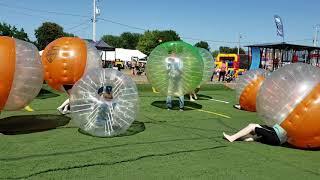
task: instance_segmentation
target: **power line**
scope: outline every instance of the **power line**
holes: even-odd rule
[[[91,25],[92,24],[87,24],[86,26],[80,29],[73,31],[69,32],[73,34],[74,34],[74,33],[83,31],[88,29]]]
[[[98,18],[96,19],[101,20],[115,24],[126,27],[133,29],[142,30],[143,31],[147,31],[147,29],[142,28],[133,26],[126,24],[122,24],[124,23],[114,21],[109,19],[102,18]]]
[[[91,20],[88,20],[88,19],[76,25],[69,28],[64,29],[67,31],[71,31],[69,30],[75,29],[88,23],[89,22],[91,22]],[[89,23],[89,25],[90,25],[90,24]]]
[[[66,16],[78,17],[91,18],[91,16],[87,16],[78,14],[68,13],[54,11],[42,10],[37,9],[29,8],[18,6],[10,6],[6,4],[2,3],[0,3],[0,6],[13,9],[19,9],[19,10],[23,9],[29,11],[35,12],[35,11],[52,14]],[[120,22],[105,18],[98,18],[96,19],[100,20],[125,27],[142,31],[147,31],[148,29],[143,28],[126,24]],[[202,39],[198,38],[181,36],[182,39],[187,39],[191,40],[204,41],[216,43],[236,44],[239,42],[235,41],[226,41],[220,40]],[[83,25],[88,22],[86,21],[72,27],[66,29],[74,29]],[[312,39],[308,38],[306,39],[297,40],[285,41],[288,42],[309,41],[310,39],[312,42]],[[37,15],[32,15],[22,12],[18,12],[20,13],[28,16],[32,16],[34,17]],[[258,42],[252,42],[248,41],[246,43],[245,41],[241,43],[245,43],[247,44],[254,43],[260,43]],[[86,28],[88,28],[87,25]],[[73,31],[76,32],[78,31]]]
[[[45,17],[33,14],[26,13],[24,12],[18,11],[14,9],[13,11],[17,14],[28,16],[32,17],[36,17],[40,19],[40,20],[47,21],[49,20],[49,18],[45,18]],[[85,21],[82,21],[76,25],[73,26],[68,28],[65,28],[66,31],[70,31],[71,30],[79,27],[91,21],[90,19],[86,19]],[[62,24],[60,25],[65,26],[66,26],[68,25]],[[0,6],[2,5],[0,2]]]
[[[92,18],[89,16],[81,15],[77,14],[67,13],[62,12],[50,11],[37,9],[29,8],[18,6],[10,6],[6,4],[2,3],[0,3],[0,6],[13,9],[22,9],[34,12],[35,11],[47,13],[52,14],[59,15],[68,16],[79,17]]]

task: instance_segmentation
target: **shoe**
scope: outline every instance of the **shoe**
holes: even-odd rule
[[[180,109],[179,111],[184,111],[184,109]]]
[[[63,111],[62,108],[58,108],[56,109],[60,112],[59,113],[63,115]]]
[[[238,104],[233,105],[234,108],[241,110],[241,106]]]
[[[33,112],[34,110],[29,106],[27,106],[23,108],[25,109],[25,110],[29,112]]]
[[[166,109],[169,111],[172,109],[168,108]]]
[[[63,110],[62,113],[64,115],[71,113],[71,111],[69,110]]]
[[[190,99],[191,103],[192,102],[196,101],[194,99]]]

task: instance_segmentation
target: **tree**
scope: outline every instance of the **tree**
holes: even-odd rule
[[[57,39],[66,35],[66,34],[61,26],[55,23],[49,22],[44,22],[39,28],[35,30],[35,35],[37,39],[36,44],[40,50],[44,49],[49,43]]]
[[[140,38],[138,44],[137,49],[146,54],[149,55],[154,48],[160,44],[165,42],[172,41],[179,41],[180,39],[179,35],[176,32],[172,30],[160,31],[156,30],[154,31],[146,31]]]
[[[212,56],[215,58],[218,56],[219,52],[219,50],[216,50],[212,52]]]
[[[208,43],[204,41],[199,41],[201,42],[198,42],[193,46],[203,48],[209,51],[210,51],[210,48]]]
[[[175,41],[179,41],[181,40],[179,36],[175,31],[171,30],[166,30],[164,31],[154,31],[156,32],[156,36],[158,36],[157,38],[162,42]]]
[[[104,35],[101,39],[107,43],[108,44],[116,48],[120,48],[123,47],[123,43],[120,37],[119,36],[109,35]]]
[[[120,35],[120,38],[122,42],[122,48],[129,49],[136,49],[140,38],[142,35],[138,33],[125,32]]]
[[[220,46],[219,50],[221,54],[222,53],[230,53],[237,54],[238,52],[238,48],[236,47],[232,48],[224,46]],[[240,54],[245,54],[245,53],[244,49],[240,48],[239,50]]]
[[[64,32],[64,37],[75,37],[77,36],[71,33]]]
[[[2,23],[0,23],[0,35],[3,36],[8,36],[12,37],[25,41],[30,42],[29,38],[28,37],[27,33],[25,33],[23,28],[22,27],[19,31],[15,26],[8,25],[10,24]]]

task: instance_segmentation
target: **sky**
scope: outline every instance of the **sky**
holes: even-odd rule
[[[266,1],[256,0],[246,0],[244,1],[234,0],[137,0],[99,0],[98,5],[101,13],[97,22],[97,40],[106,34],[119,35],[124,32],[132,32],[143,33],[145,29],[153,30],[157,29],[162,30],[175,30],[183,40],[189,43],[194,44],[200,40],[203,40],[208,42],[212,50],[216,50],[220,46],[228,46],[232,47],[237,46],[239,34],[243,35],[240,42],[242,46],[257,43],[269,43],[283,41],[280,37],[276,35],[276,28],[273,17],[276,14],[282,18],[284,26],[285,41],[298,44],[312,45],[312,39],[315,33],[315,25],[320,23],[320,0],[314,0],[303,1],[299,0],[270,0]],[[19,28],[23,28],[28,34],[30,39],[35,40],[34,34],[34,30],[40,26],[44,22],[48,21],[57,23],[63,27],[66,32],[73,33],[82,38],[88,39],[92,39],[92,25],[91,20],[93,5],[93,0],[0,0],[0,22],[5,22]]]

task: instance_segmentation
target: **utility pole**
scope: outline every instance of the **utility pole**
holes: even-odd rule
[[[315,36],[313,42],[313,44],[315,47],[318,46],[318,36],[320,25],[320,24],[316,24],[315,27]]]
[[[240,53],[240,40],[242,37],[241,33],[239,33],[238,36],[238,56]]]
[[[96,41],[96,24],[97,20],[96,17],[100,15],[100,10],[97,6],[97,0],[93,0],[93,17],[92,19],[93,25],[92,29],[93,27],[92,34],[92,40],[95,41]]]

